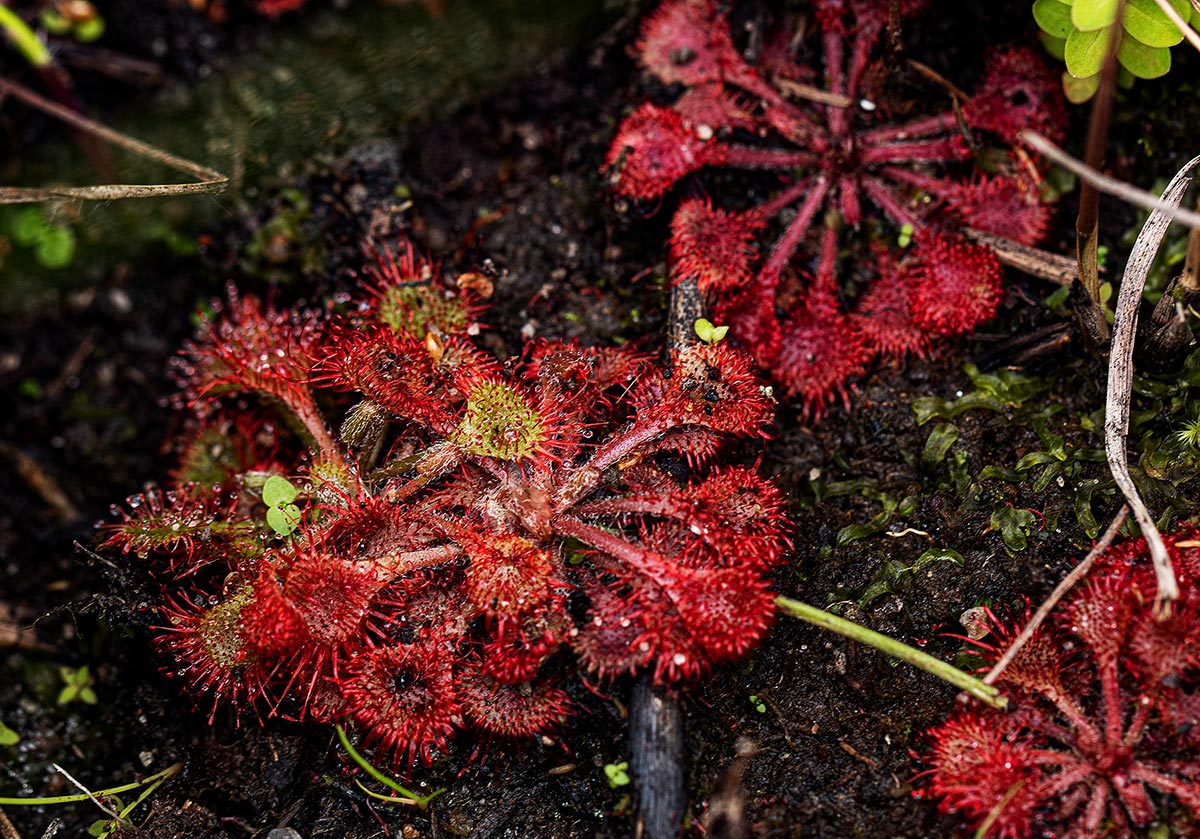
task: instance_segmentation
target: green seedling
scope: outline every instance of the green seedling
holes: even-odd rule
[[[995,508],[990,519],[989,526],[999,532],[1007,550],[1011,553],[1017,553],[1025,550],[1028,545],[1028,538],[1037,525],[1039,530],[1044,524],[1044,519],[1034,510],[1017,508],[1005,503]]]
[[[974,364],[965,364],[964,369],[976,389],[948,400],[937,397],[924,397],[913,400],[912,406],[916,414],[918,425],[922,425],[935,418],[952,419],[969,410],[980,408],[1003,413],[1007,407],[1019,408],[1027,401],[1043,392],[1049,387],[1049,383],[1042,378],[1010,369],[1001,369],[991,373],[981,373]]]
[[[614,789],[628,785],[631,781],[628,771],[628,761],[621,761],[621,762],[605,764],[604,771],[610,787]]]
[[[0,721],[0,746],[10,746],[15,745],[20,741],[20,737],[16,731],[10,728]]]
[[[364,758],[352,745],[342,725],[338,724],[335,728],[340,742],[352,760],[369,775],[380,783],[397,793],[399,797],[381,794],[368,789],[356,779],[355,782],[361,790],[373,799],[396,804],[412,805],[424,810],[435,797],[443,793],[445,789],[439,789],[425,796],[418,795],[390,778]]]
[[[906,581],[931,564],[946,562],[961,568],[966,564],[962,555],[953,549],[943,548],[930,548],[920,555],[910,566],[896,559],[886,559],[862,591],[855,597],[849,592],[843,592],[854,599],[860,609],[865,609],[879,597],[897,592]]]
[[[157,773],[139,781],[112,788],[71,795],[47,797],[15,798],[0,797],[0,806],[41,806],[70,803],[90,800],[112,817],[97,821],[88,829],[90,835],[103,839],[116,834],[120,829],[131,827],[127,816],[164,782],[176,776],[182,771],[184,763],[178,762]],[[121,793],[141,788],[146,787],[136,800],[126,806],[116,797]],[[54,767],[65,775],[65,770]],[[109,804],[116,804],[114,810]]]
[[[13,243],[19,247],[31,249],[38,264],[47,269],[57,269],[66,267],[72,262],[76,248],[76,238],[70,227],[52,222],[37,207],[29,207],[20,210],[13,215],[8,229]]]
[[[763,699],[756,695],[750,695],[748,699],[757,712],[761,714],[766,712],[767,707]]]
[[[720,342],[728,333],[729,327],[725,325],[717,326],[705,318],[700,318],[694,322],[694,330],[700,340],[710,345],[714,345]]]
[[[57,698],[58,705],[66,705],[79,701],[89,705],[97,704],[97,696],[93,688],[94,679],[86,665],[76,669],[64,666],[59,668],[59,673],[64,683],[64,687],[60,691]]]
[[[300,523],[301,515],[299,508],[293,503],[298,496],[298,491],[287,479],[273,474],[265,482],[262,489],[262,499],[267,508],[266,522],[279,536],[288,537],[293,533]]]

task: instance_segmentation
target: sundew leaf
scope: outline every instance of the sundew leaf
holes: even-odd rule
[[[1150,47],[1131,37],[1125,37],[1120,43],[1117,56],[1120,63],[1134,75],[1144,79],[1152,79],[1161,77],[1169,71],[1171,64],[1170,50],[1166,47]]]
[[[1112,25],[1116,18],[1119,0],[1076,0],[1071,8],[1071,19],[1076,29],[1087,32],[1103,29]]]
[[[1127,33],[1148,47],[1171,47],[1183,40],[1184,35],[1159,8],[1155,0],[1128,0],[1122,23]],[[1191,4],[1186,0],[1169,0],[1172,6],[1185,21],[1191,10]]]
[[[1033,15],[1038,25],[1044,32],[1053,37],[1065,39],[1075,27],[1072,22],[1071,6],[1058,0],[1036,0],[1033,6]]]
[[[1064,51],[1064,56],[1068,72],[1076,78],[1084,78],[1098,74],[1102,68],[1106,56],[1111,29],[1101,29],[1093,31],[1074,30],[1068,35]]]

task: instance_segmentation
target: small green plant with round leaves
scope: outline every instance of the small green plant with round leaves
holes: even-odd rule
[[[1114,32],[1119,39],[1117,57],[1120,67],[1119,82],[1128,87],[1135,78],[1152,79],[1165,75],[1171,67],[1171,48],[1184,40],[1184,34],[1160,8],[1154,0],[1128,0],[1120,27],[1116,23],[1119,0],[1035,0],[1032,13],[1043,33],[1042,40],[1047,49],[1066,63],[1066,71],[1063,76],[1063,88],[1069,100],[1076,103],[1087,101],[1094,95],[1099,85],[1100,75]],[[1200,21],[1200,15],[1187,0],[1169,0],[1173,9],[1193,27]]]
[[[720,342],[727,334],[730,328],[726,325],[716,326],[706,318],[700,318],[694,322],[694,330],[697,336],[705,343],[710,345],[714,345]]]
[[[262,491],[263,501],[267,506],[266,522],[279,536],[288,537],[296,530],[301,520],[300,510],[294,502],[298,496],[298,491],[287,479],[274,474],[265,481]]]
[[[630,777],[628,773],[629,766],[627,761],[604,764],[604,772],[610,787],[614,789],[628,785],[631,781]]]
[[[97,696],[93,688],[94,678],[90,673],[89,669],[86,665],[78,668],[60,667],[59,673],[64,685],[58,694],[57,701],[58,705],[67,705],[77,701],[90,705],[97,704]]]

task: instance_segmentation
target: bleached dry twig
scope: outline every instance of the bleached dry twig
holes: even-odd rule
[[[1024,129],[1018,134],[1018,139],[1056,164],[1075,174],[1101,191],[1115,196],[1135,206],[1162,213],[1170,221],[1174,221],[1190,228],[1200,228],[1200,214],[1168,203],[1152,194],[1119,180],[1109,177],[1079,161],[1036,132]]]
[[[1129,473],[1126,443],[1128,431],[1133,370],[1132,360],[1139,308],[1147,275],[1174,212],[1179,214],[1178,206],[1191,179],[1188,174],[1200,161],[1198,155],[1180,169],[1164,191],[1162,198],[1163,208],[1154,210],[1140,232],[1131,252],[1122,280],[1115,310],[1109,367],[1105,424],[1105,447],[1110,470],[1116,483],[1124,495],[1143,534],[1154,565],[1158,588],[1155,604],[1155,612],[1162,617],[1169,612],[1171,602],[1179,598],[1179,590],[1170,558],[1153,518],[1143,502]]]
[[[67,186],[33,187],[0,187],[0,204],[27,203],[58,199],[108,200],[194,194],[213,194],[223,192],[228,185],[228,177],[215,170],[162,150],[114,130],[58,104],[11,80],[0,78],[0,96],[8,94],[86,133],[145,158],[155,161],[197,179],[198,183],[170,184],[109,184],[77,187]]]

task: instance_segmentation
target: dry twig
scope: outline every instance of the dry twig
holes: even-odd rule
[[[968,227],[965,232],[969,238],[992,249],[1001,263],[1035,277],[1061,285],[1070,285],[1078,274],[1077,261],[1057,253],[1019,243],[1001,236]]]
[[[0,187],[0,204],[28,203],[59,199],[109,200],[195,194],[214,194],[224,192],[230,179],[218,171],[164,151],[114,130],[58,104],[11,80],[0,78],[0,96],[10,95],[80,130],[140,156],[160,163],[196,179],[199,183],[145,185],[141,184],[109,184],[79,187],[63,186],[41,187]]]
[[[21,835],[6,815],[2,809],[0,809],[0,839],[21,839]]]
[[[1179,590],[1170,558],[1153,518],[1142,501],[1129,473],[1127,458],[1126,438],[1128,431],[1133,370],[1132,360],[1139,308],[1147,275],[1172,216],[1160,209],[1155,209],[1143,227],[1132,249],[1121,284],[1116,306],[1109,366],[1105,422],[1105,445],[1110,471],[1126,499],[1141,530],[1154,564],[1158,588],[1155,605],[1156,614],[1163,616],[1169,612],[1170,602],[1179,598]],[[1190,181],[1188,174],[1200,161],[1199,155],[1180,169],[1163,193],[1162,200],[1170,210],[1176,210]]]
[[[1022,130],[1017,138],[1054,163],[1070,171],[1082,180],[1092,184],[1099,190],[1117,197],[1134,206],[1162,213],[1167,219],[1193,229],[1200,228],[1200,213],[1180,208],[1177,203],[1173,205],[1148,192],[1106,175],[1082,163],[1036,132],[1029,130]]]

